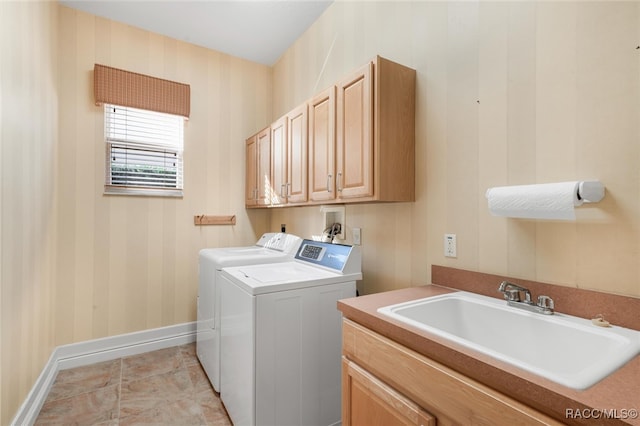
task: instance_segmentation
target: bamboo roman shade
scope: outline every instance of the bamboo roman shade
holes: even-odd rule
[[[171,81],[101,65],[95,63],[94,70],[94,91],[96,104],[111,104],[183,116],[188,118],[190,114],[190,85]]]

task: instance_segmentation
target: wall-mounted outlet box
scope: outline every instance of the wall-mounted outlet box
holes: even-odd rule
[[[323,224],[322,231],[323,231],[330,227],[335,223],[339,223],[341,226],[341,231],[335,237],[336,239],[343,240],[345,239],[346,221],[346,213],[344,204],[337,206],[321,206],[321,211],[323,219]]]

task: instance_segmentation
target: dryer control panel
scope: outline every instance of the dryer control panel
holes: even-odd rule
[[[337,272],[348,273],[361,273],[361,258],[359,250],[353,246],[314,241],[305,239],[302,243],[295,257],[295,259],[330,269]]]
[[[264,233],[255,245],[262,247],[287,253],[292,253],[298,250],[301,240],[301,238],[292,234],[280,233]]]

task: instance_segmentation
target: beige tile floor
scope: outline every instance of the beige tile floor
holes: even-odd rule
[[[190,425],[227,426],[231,423],[217,394],[211,386],[197,358],[194,343],[76,368],[60,371],[36,420],[36,425],[102,425],[106,426],[125,425]]]

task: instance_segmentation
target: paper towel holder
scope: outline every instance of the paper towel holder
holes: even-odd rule
[[[603,184],[599,181],[595,180],[589,181],[580,181],[578,188],[577,195],[578,200],[588,203],[595,203],[600,201],[604,198],[605,192],[605,188]]]

